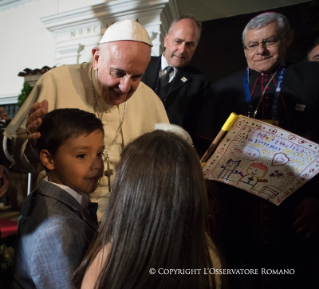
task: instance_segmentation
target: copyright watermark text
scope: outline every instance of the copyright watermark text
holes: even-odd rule
[[[148,272],[153,275],[157,273],[157,274],[162,275],[196,275],[201,274],[208,275],[206,274],[215,275],[260,275],[258,274],[267,275],[295,275],[295,269],[268,269],[264,268],[258,269],[217,269],[213,268],[193,269],[169,269],[161,268],[157,269],[151,268]]]

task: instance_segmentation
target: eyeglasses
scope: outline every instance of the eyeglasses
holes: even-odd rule
[[[256,51],[259,46],[259,44],[261,44],[268,48],[269,47],[274,46],[286,32],[285,32],[278,36],[274,36],[267,39],[262,40],[259,42],[252,42],[247,45],[244,45],[243,48],[250,52]]]

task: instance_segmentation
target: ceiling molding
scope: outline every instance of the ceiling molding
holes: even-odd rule
[[[0,0],[0,10],[4,11],[5,10],[9,9],[13,7],[17,7],[17,6],[25,4],[29,2],[33,1],[35,0]]]
[[[54,36],[56,43],[56,48],[55,65],[77,63],[90,61],[91,55],[91,49],[97,45],[105,30],[112,24],[117,21],[124,20],[127,18],[140,22],[149,34],[152,40],[153,45],[152,50],[152,55],[160,55],[163,50],[163,40],[164,36],[167,31],[172,20],[179,14],[176,0],[117,0],[104,3],[71,10],[40,18],[44,25]]]
[[[138,15],[144,15],[142,16],[158,14],[163,10],[170,1],[168,0],[157,0],[153,1],[143,0],[136,1],[128,0],[118,0],[92,6],[89,6],[41,18],[42,21],[47,29],[52,32],[67,30],[79,26],[85,26],[99,22],[104,22],[112,23],[126,18],[124,17],[129,17],[133,19]],[[172,7],[176,10],[176,4]]]

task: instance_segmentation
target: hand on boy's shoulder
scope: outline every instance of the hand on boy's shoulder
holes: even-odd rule
[[[33,104],[30,108],[26,124],[26,128],[28,136],[28,140],[34,145],[36,141],[40,136],[40,134],[38,131],[38,129],[42,123],[42,119],[45,114],[48,113],[48,102],[47,100],[43,100],[43,101]]]

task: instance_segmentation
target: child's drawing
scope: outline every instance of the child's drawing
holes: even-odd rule
[[[265,186],[265,188],[264,186],[260,192],[259,192],[262,196],[262,194],[272,199],[276,197],[279,193],[278,192],[278,188],[273,188]]]
[[[284,153],[275,153],[273,157],[272,164],[272,166],[282,166],[286,164],[286,163],[290,161],[289,157]]]
[[[241,183],[246,186],[247,189],[251,189],[252,190],[258,182],[268,182],[268,180],[263,178],[266,174],[268,172],[268,168],[264,165],[260,163],[253,163],[248,167],[246,171],[247,175],[243,175],[240,171],[239,174],[241,175],[241,179],[239,179],[238,183]]]
[[[234,186],[268,200],[277,205],[294,192],[301,186],[319,172],[319,145],[291,133],[258,120],[245,117],[239,117],[225,137],[218,146],[213,154],[209,159],[203,169],[205,178],[219,181]]]
[[[233,174],[239,173],[238,172],[236,169],[236,167],[240,164],[241,160],[233,161],[235,160],[229,159],[226,163],[226,164],[221,166],[223,169],[218,178],[221,178],[225,180],[229,180],[230,176]]]
[[[279,171],[280,170],[276,170],[268,176],[271,178],[274,177],[280,179],[280,178],[284,178],[284,174]],[[287,175],[289,175],[288,173]]]

